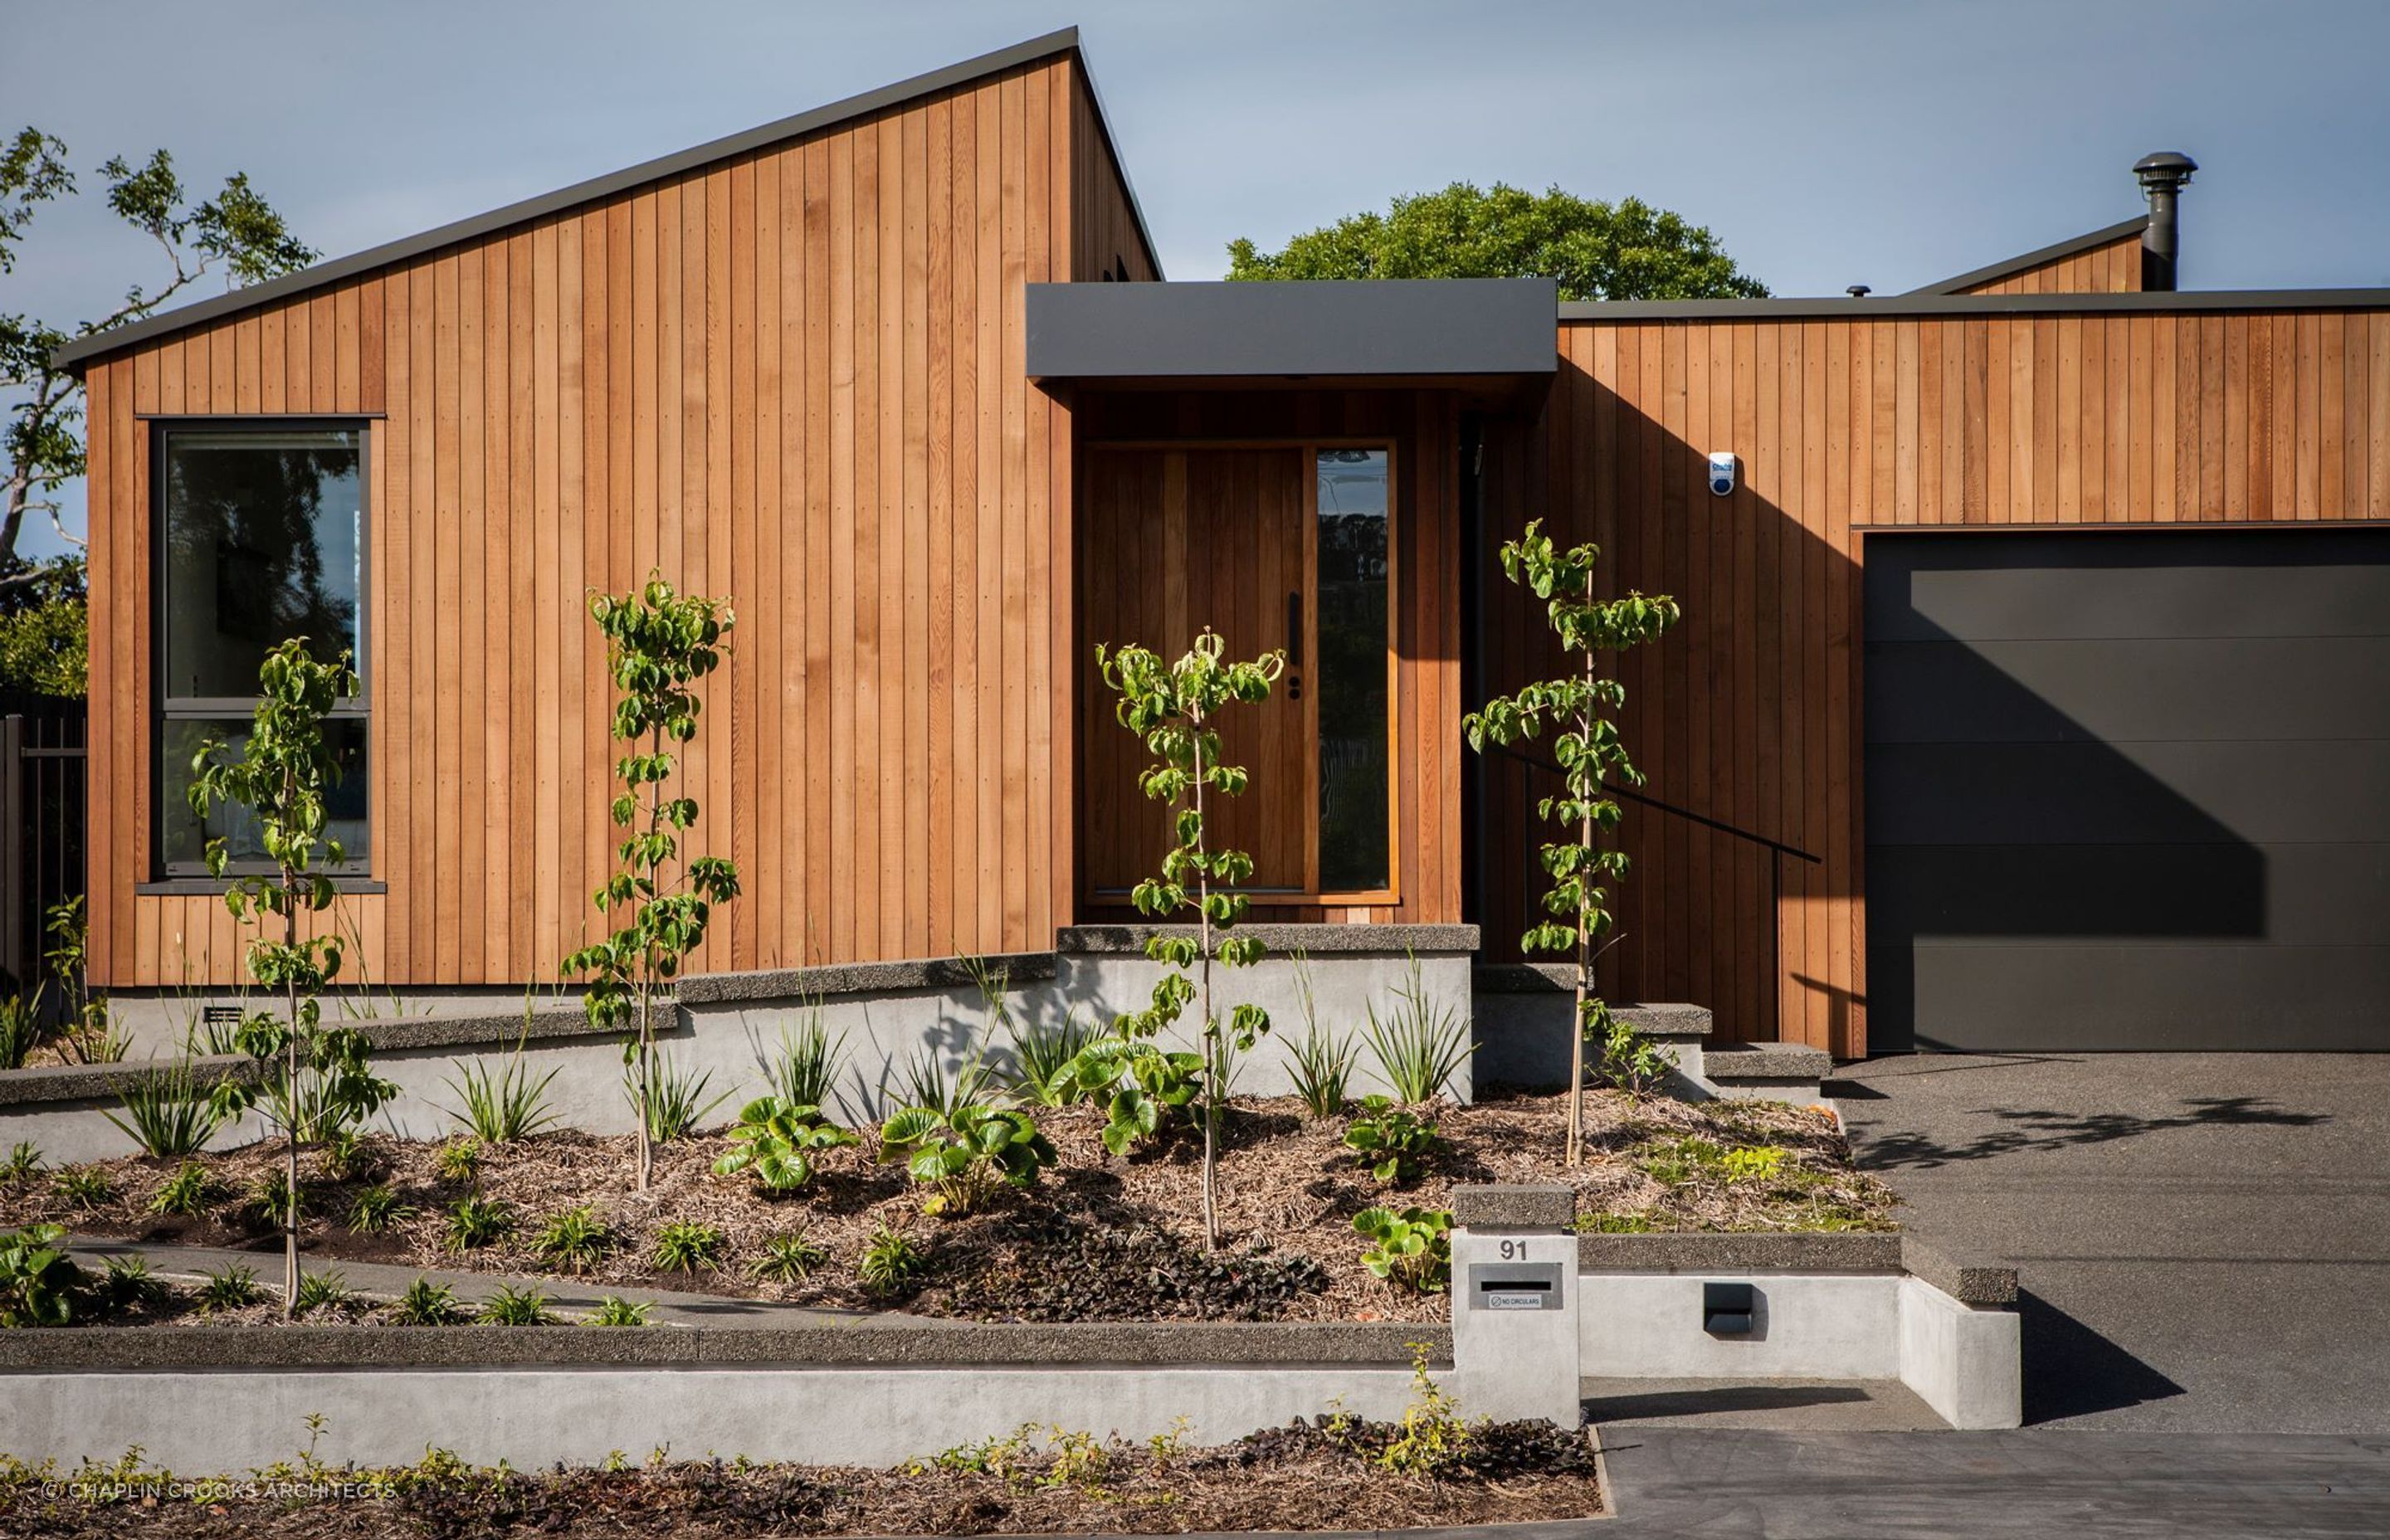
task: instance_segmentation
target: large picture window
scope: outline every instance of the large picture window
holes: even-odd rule
[[[346,650],[360,679],[366,678],[364,430],[353,424],[296,423],[267,426],[162,425],[156,430],[159,553],[154,584],[160,720],[156,738],[160,868],[169,878],[204,875],[204,846],[222,836],[236,868],[262,869],[266,863],[253,827],[238,809],[218,807],[199,820],[187,805],[192,759],[199,743],[213,737],[238,751],[255,705],[259,666],[268,650],[293,636],[307,637],[310,652],[328,662]],[[346,872],[364,872],[367,850],[366,702],[362,695],[338,704],[328,732],[341,761],[341,776],[330,798],[328,834],[344,846]]]

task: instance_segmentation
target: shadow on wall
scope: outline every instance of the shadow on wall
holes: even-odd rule
[[[2182,731],[2181,665],[2099,596],[2114,568],[2148,561],[2146,542],[2096,532],[2059,544],[2040,535],[1966,535],[1942,540],[1902,533],[1870,540],[1866,589],[1864,667],[1867,922],[1871,1051],[1980,1046],[2039,1031],[2069,1044],[2120,1046],[2101,1019],[2114,993],[2155,963],[2146,943],[2257,941],[2268,934],[2268,856],[2217,815],[2211,764],[2194,747],[2146,741]],[[2035,993],[2057,997],[2046,1025],[2003,1019]],[[2062,693],[2078,710],[2063,710],[2042,690]]]
[[[1697,391],[1717,430],[1694,443],[1564,356],[1544,418],[1528,428],[1488,423],[1476,592],[1463,598],[1483,657],[1477,694],[1506,691],[1564,668],[1536,605],[1502,582],[1496,548],[1540,516],[1559,541],[1597,541],[1603,593],[1670,592],[1685,606],[1682,624],[1620,665],[1630,694],[1620,728],[1652,797],[1825,857],[1822,866],[1783,859],[1780,879],[1767,849],[1643,805],[1628,806],[1621,838],[1635,865],[1617,894],[1617,942],[1602,957],[1601,984],[1613,999],[1688,1000],[1714,1009],[1721,1040],[1783,1038],[1851,1053],[1904,1050],[1931,1040],[1915,1020],[1914,945],[1924,936],[1983,942],[2080,937],[2224,939],[2265,934],[2264,854],[2012,674],[1920,612],[1902,580],[1960,537],[1865,536],[1870,582],[1851,557],[1755,487],[1772,484],[1818,525],[1831,498],[1858,524],[1892,517],[1884,467],[1826,465],[1817,444],[1726,424],[1724,391]],[[1475,920],[1485,928],[1488,960],[1512,960],[1536,887],[1527,801],[1514,776],[1462,756],[1478,816],[1465,821]],[[1644,395],[1687,406],[1685,336],[1641,331],[1639,374],[1625,330],[1617,339],[1620,377]],[[2197,847],[2181,870],[2156,870],[2112,828],[2041,829],[2042,844],[2006,845],[2053,808],[2098,821],[2123,808],[2155,839]],[[1780,404],[1791,422],[1802,392],[1840,387],[1786,343]],[[1747,470],[1728,497],[1707,491],[1709,450],[1743,455]],[[1879,749],[1913,767],[1884,799],[1871,754]],[[1706,378],[1741,371],[1742,358],[1712,352]],[[1900,688],[1922,666],[1947,672],[1931,689]],[[1864,930],[1833,906],[1866,893]],[[1841,736],[1821,732],[1835,712],[1846,712]],[[1888,861],[1872,859],[1870,841],[1895,847]]]

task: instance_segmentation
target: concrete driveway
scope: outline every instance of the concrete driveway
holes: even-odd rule
[[[1903,1193],[1908,1225],[1948,1244],[2011,1260],[2022,1272],[2026,1423],[2120,1430],[2390,1434],[2390,1056],[2246,1055],[1910,1056],[1847,1067],[1831,1088],[1844,1110],[1860,1161]]]

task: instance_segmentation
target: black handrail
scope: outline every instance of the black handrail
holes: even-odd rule
[[[1782,858],[1788,854],[1814,865],[1822,865],[1822,857],[1781,841],[1621,786],[1603,785],[1602,795],[1620,797],[1760,846],[1768,852],[1771,891],[1767,939],[1770,975],[1778,971],[1778,931],[1775,917],[1780,912],[1782,891]],[[1531,775],[1537,768],[1563,779],[1566,772],[1558,764],[1506,745],[1487,743],[1485,749],[1520,765],[1523,852],[1535,848],[1536,821]],[[1536,891],[1536,863],[1523,858],[1523,922],[1536,915],[1539,902]],[[1775,1029],[1773,1018],[1780,999],[1773,988],[1768,993],[1769,1032]]]
[[[1600,795],[1623,798],[1680,817],[1812,864],[1823,864],[1820,856],[1786,843],[1615,784],[1604,784]],[[1488,742],[1486,751],[1563,777],[1566,772],[1557,763],[1521,751],[1510,746]]]

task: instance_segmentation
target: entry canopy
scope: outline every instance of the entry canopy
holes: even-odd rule
[[[1556,370],[1557,284],[1547,278],[1381,281],[1050,283],[1028,285],[1026,362],[1033,379],[1096,384],[1171,383],[1413,384],[1546,385]]]

